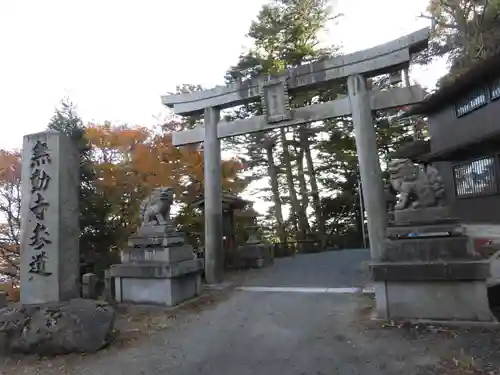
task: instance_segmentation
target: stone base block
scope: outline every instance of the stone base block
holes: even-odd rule
[[[496,320],[490,310],[488,301],[486,281],[440,281],[418,282],[395,282],[391,281],[379,282],[375,284],[377,318],[398,320],[405,319],[446,320],[491,322]]]
[[[458,222],[458,219],[451,216],[449,207],[445,206],[440,207],[433,207],[417,209],[412,209],[398,210],[394,211],[394,223],[397,225],[442,224],[443,223],[454,223]]]
[[[262,268],[273,264],[274,257],[273,256],[272,246],[268,244],[262,243],[247,243],[247,244],[240,246],[235,253],[233,261],[236,267],[241,268]]]
[[[234,266],[237,268],[245,269],[254,268],[264,268],[269,266],[273,264],[273,259],[265,258],[238,258],[234,260]]]
[[[176,232],[174,224],[171,222],[168,223],[163,225],[148,225],[140,227],[136,235],[136,236],[143,237],[162,237],[171,233],[175,233]]]
[[[375,300],[376,304],[375,309],[375,318],[380,319],[389,319],[388,312],[387,303],[387,299],[386,282],[375,282],[374,285]]]
[[[156,247],[146,248],[128,248],[121,251],[121,263],[142,262],[153,262],[155,261],[171,263],[176,263],[194,259],[193,249],[191,245],[182,245],[180,246],[164,247],[154,248]]]
[[[203,269],[203,259],[195,259],[177,263],[155,262],[132,263],[116,264],[111,266],[109,270],[110,272],[110,277],[133,278],[174,278],[182,276],[186,274],[201,272]]]
[[[370,271],[375,282],[384,281],[426,282],[431,281],[463,281],[465,280],[472,281],[476,280],[483,281],[490,277],[490,263],[486,261],[469,261],[466,260],[462,261],[412,262],[394,262],[370,263]]]
[[[468,259],[473,260],[475,257],[473,253],[469,251],[468,244],[468,238],[465,236],[450,236],[446,237],[420,237],[408,238],[397,240],[388,240],[385,252],[382,257],[383,261],[391,262],[408,261],[421,261],[428,262],[440,260],[445,260]]]
[[[433,236],[433,237],[438,236],[448,235],[455,236],[459,236],[463,235],[464,230],[462,226],[458,223],[443,223],[445,224],[421,225],[417,225],[389,226],[387,229],[387,237],[391,239],[406,238],[416,234],[422,237]]]
[[[128,246],[133,247],[161,247],[179,246],[185,244],[185,238],[178,233],[173,233],[163,237],[156,237],[134,236],[130,237],[128,241]]]
[[[193,298],[201,294],[202,286],[200,272],[186,274],[175,278],[133,278],[115,277],[116,302],[126,302],[142,304],[152,304],[163,305],[171,307]]]

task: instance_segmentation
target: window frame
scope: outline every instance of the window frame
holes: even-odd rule
[[[458,163],[453,164],[451,167],[451,171],[453,182],[454,197],[457,199],[461,199],[474,198],[495,195],[499,194],[499,172],[498,155],[484,155],[486,156],[479,157]],[[471,169],[474,163],[483,160],[487,160],[487,159],[491,160],[493,164],[491,180],[492,180],[493,186],[486,191],[480,192],[475,192],[468,194],[459,194],[457,183],[457,178],[456,171],[458,167],[465,166]]]
[[[455,103],[455,112],[457,119],[468,114],[486,105],[491,101],[490,90],[484,87],[480,87],[475,89],[471,92],[463,97]],[[473,102],[483,96],[484,96],[484,100],[481,102]],[[461,108],[465,108],[461,111],[460,110]]]
[[[492,101],[500,99],[500,78],[499,78],[495,80],[494,83],[489,85],[490,99],[490,101]]]

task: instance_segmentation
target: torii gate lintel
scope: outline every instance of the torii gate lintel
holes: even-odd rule
[[[352,110],[349,96],[324,103],[313,104],[309,106],[296,108],[290,110],[290,118],[279,122],[269,123],[264,115],[256,116],[245,119],[240,119],[228,122],[222,120],[218,122],[217,129],[217,137],[221,139],[234,136],[257,132],[268,131],[277,128],[295,126],[302,124],[320,121],[343,116],[352,115]],[[412,86],[410,87],[394,87],[384,91],[369,91],[370,101],[370,108],[375,111],[382,109],[399,108],[403,106],[418,103],[424,99],[425,91],[421,86]],[[173,133],[173,146],[179,146],[204,142],[204,127],[198,127],[196,128]]]

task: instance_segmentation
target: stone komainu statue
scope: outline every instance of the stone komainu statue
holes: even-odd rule
[[[417,209],[418,208],[432,207],[442,205],[444,199],[445,191],[444,186],[438,171],[433,167],[429,165],[424,168],[415,164],[410,159],[395,159],[389,163],[388,169],[390,174],[390,180],[393,187],[399,194],[399,200],[393,209],[398,210],[403,210],[409,208]]]
[[[151,194],[141,202],[140,209],[141,226],[152,225],[160,225],[167,224],[170,218],[170,210],[173,203],[174,195],[173,189],[169,187],[160,187],[153,190]]]

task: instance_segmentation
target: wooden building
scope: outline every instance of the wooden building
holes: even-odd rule
[[[471,237],[478,238],[500,238],[500,54],[474,66],[454,81],[426,97],[424,101],[410,110],[407,115],[424,115],[428,116],[430,141],[426,142],[419,141],[407,147],[405,151],[412,151],[414,160],[430,162],[441,172],[447,191],[447,203],[451,206],[453,213],[462,219]]]

